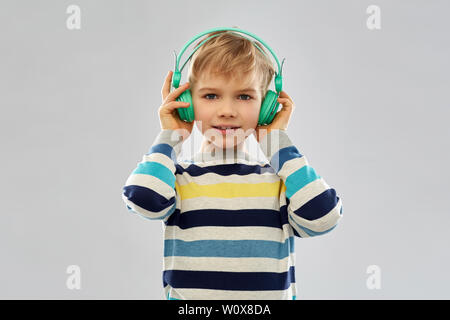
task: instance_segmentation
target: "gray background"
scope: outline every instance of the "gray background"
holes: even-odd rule
[[[157,109],[161,102],[160,92],[164,77],[174,66],[173,50],[180,51],[182,46],[195,35],[210,28],[237,26],[261,37],[274,49],[280,60],[284,57],[284,89],[294,100],[296,107],[288,132],[299,151],[307,156],[311,164],[343,200],[344,216],[337,228],[325,236],[296,240],[296,276],[299,299],[449,299],[449,176],[449,67],[448,14],[450,7],[447,1],[168,1],[0,1],[0,61],[1,149],[0,168],[2,205],[0,223],[0,297],[4,299],[163,299],[162,278],[162,222],[145,220],[128,212],[121,198],[124,183],[160,131]],[[81,30],[68,30],[66,9],[71,3],[81,7]],[[381,7],[381,30],[368,30],[366,9],[371,3]],[[69,290],[66,286],[68,265],[81,266],[81,290]],[[369,290],[366,285],[369,265],[378,265],[381,270],[381,290]]]

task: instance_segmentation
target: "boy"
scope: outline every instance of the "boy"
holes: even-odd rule
[[[159,111],[161,131],[143,160],[127,179],[122,196],[129,211],[149,219],[163,221],[164,238],[163,287],[167,299],[296,299],[294,239],[322,235],[334,229],[342,215],[342,201],[291,142],[286,131],[295,104],[285,91],[281,91],[278,100],[283,107],[269,125],[257,126],[260,105],[274,73],[270,60],[257,50],[251,41],[234,33],[224,32],[199,48],[193,56],[189,73],[189,82],[170,92],[172,74],[169,70],[162,89],[162,104]],[[190,87],[195,111],[195,121],[204,138],[200,151],[189,160],[178,162],[177,158],[182,144],[192,132],[193,124],[179,120],[176,108],[188,107],[187,103],[176,101],[177,96]],[[244,140],[253,133],[269,163],[258,162],[244,149]]]

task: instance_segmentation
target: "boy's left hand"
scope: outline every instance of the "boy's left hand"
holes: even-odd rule
[[[280,91],[280,94],[277,100],[282,105],[282,109],[278,112],[276,114],[272,122],[267,125],[257,126],[254,133],[256,139],[259,143],[263,137],[272,130],[279,129],[286,130],[288,126],[292,113],[295,108],[295,105],[291,97],[284,91]]]

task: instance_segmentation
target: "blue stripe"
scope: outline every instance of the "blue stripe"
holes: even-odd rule
[[[168,144],[164,143],[159,143],[161,144],[157,144],[151,147],[149,151],[146,155],[149,155],[153,153],[160,153],[164,154],[168,157],[175,161],[176,161],[176,155],[172,147]]]
[[[131,174],[144,174],[153,176],[159,179],[164,182],[172,188],[176,187],[175,186],[175,182],[176,178],[172,171],[164,165],[160,163],[152,161],[148,161],[144,162],[141,162],[137,167]]]
[[[169,284],[174,288],[192,288],[224,290],[285,290],[289,288],[291,283],[295,283],[295,267],[291,265],[290,270],[282,273],[268,272],[233,272],[211,271],[170,270],[163,271],[163,281]]]
[[[303,156],[304,155],[300,154],[296,147],[292,145],[284,148],[282,148],[279,150],[271,157],[270,162],[271,166],[274,168],[276,173],[278,173],[281,169],[286,161],[290,160],[294,158],[299,158]]]
[[[299,169],[289,175],[286,179],[285,186],[286,184],[286,197],[291,198],[293,194],[294,194],[299,190],[308,184],[320,178],[320,177],[312,167],[305,165]]]
[[[167,211],[167,213],[162,216],[156,217],[149,217],[139,213],[139,212],[134,211],[133,209],[128,206],[127,207],[130,212],[138,215],[146,219],[153,220],[160,220],[164,219],[175,211],[176,207],[176,203],[174,203],[174,204],[171,208],[171,209]]]
[[[195,227],[208,226],[264,226],[277,228],[281,229],[283,224],[288,223],[286,212],[280,216],[280,211],[268,209],[250,209],[234,210],[214,209],[192,210],[181,213],[178,208],[175,213],[164,223],[167,225],[174,225],[184,229]]]
[[[336,190],[332,188],[326,190],[309,201],[293,212],[297,215],[305,219],[312,221],[320,218],[324,216],[330,212],[336,206],[338,202],[338,198],[336,195]]]
[[[175,174],[182,174],[186,171],[190,176],[195,177],[200,176],[207,173],[213,173],[222,176],[228,176],[234,174],[242,176],[248,175],[254,173],[261,174],[266,172],[270,172],[275,173],[274,169],[268,163],[263,166],[259,165],[250,165],[238,163],[229,163],[231,164],[212,165],[205,167],[200,167],[194,164],[189,165],[188,167],[184,168],[180,165],[176,165],[177,170]]]
[[[204,257],[262,257],[278,259],[282,259],[286,257],[291,253],[294,252],[293,241],[294,243],[294,237],[289,237],[284,243],[266,240],[207,240],[185,241],[177,239],[168,239],[164,241],[164,257],[173,256]]]
[[[296,222],[294,221],[295,224],[306,233],[311,237],[315,236],[319,236],[327,233],[334,229],[337,225],[337,224],[330,228],[324,231],[320,232],[316,232],[312,230],[300,225]]]
[[[168,200],[164,197],[151,189],[145,187],[134,185],[131,185],[123,187],[123,193],[129,201],[146,210],[153,212],[158,212],[167,208],[175,203],[175,196],[174,196]]]

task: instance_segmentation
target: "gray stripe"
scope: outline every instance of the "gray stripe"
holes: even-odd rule
[[[161,130],[157,137],[156,137],[152,146],[162,143],[165,143],[171,146],[174,150],[176,154],[176,156],[178,156],[181,150],[182,144],[182,136],[178,131],[170,129],[163,129],[165,130]]]

